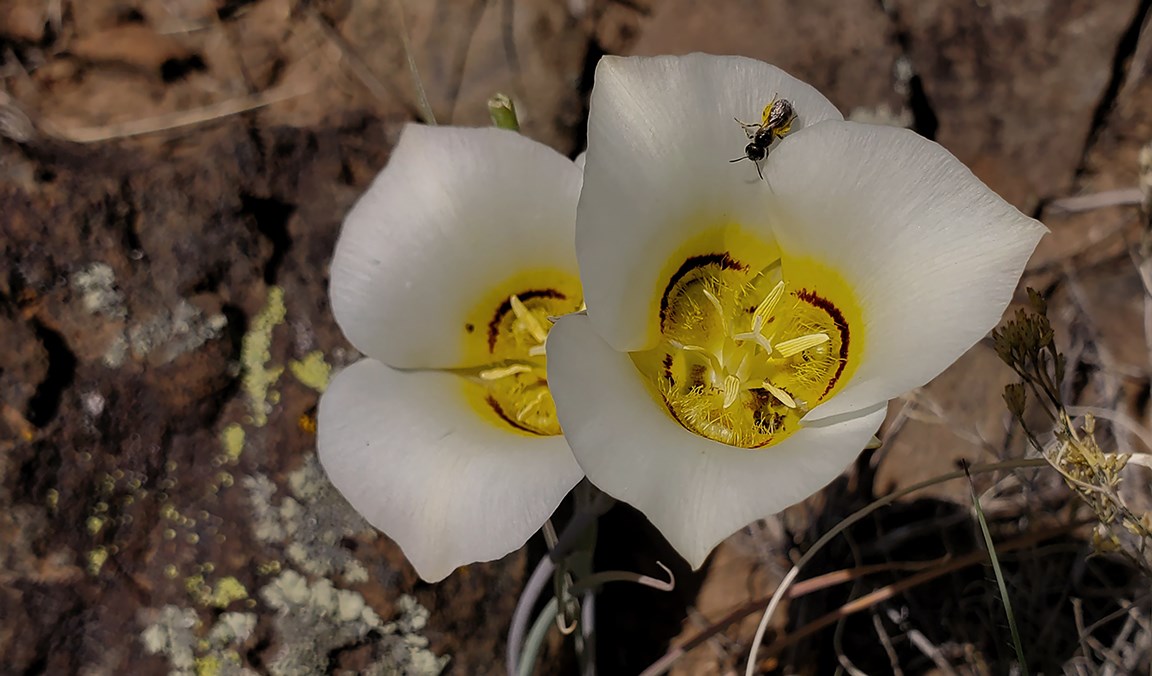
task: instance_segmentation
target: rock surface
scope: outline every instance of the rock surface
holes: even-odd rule
[[[436,673],[503,673],[504,634],[529,562],[525,553],[458,571],[438,586],[421,584],[395,545],[366,526],[326,482],[314,459],[314,411],[327,373],[357,358],[333,322],[326,298],[327,264],[343,215],[385,162],[403,124],[422,114],[403,56],[394,3],[268,0],[92,0],[81,3],[13,1],[0,10],[0,639],[4,673]],[[739,53],[773,62],[819,87],[851,118],[909,126],[945,145],[1024,212],[1040,214],[1052,230],[1023,280],[1053,294],[1053,318],[1079,356],[1078,402],[1118,410],[1147,428],[1150,361],[1142,332],[1147,298],[1131,256],[1142,228],[1131,204],[1069,214],[1054,199],[1137,186],[1139,149],[1152,139],[1152,32],[1147,1],[1025,0],[991,3],[902,0],[782,4],[579,0],[402,3],[432,110],[441,123],[485,124],[487,97],[500,90],[516,97],[525,133],[572,155],[580,150],[592,67],[600,54]],[[976,461],[1021,449],[1008,430],[998,388],[1011,377],[984,345],[923,391],[894,406],[879,485],[899,487],[950,469],[957,457]],[[781,543],[779,523],[728,544],[709,574],[692,579],[670,605],[630,664],[622,626],[603,616],[604,649],[632,673],[659,653],[687,612],[689,633],[702,619],[689,605],[712,617],[765,589],[763,563]],[[740,660],[735,649],[712,659],[696,659],[682,673],[707,673]],[[651,541],[627,535],[643,522],[627,515],[608,528],[617,543]],[[547,673],[561,672],[569,657],[552,644],[544,657]],[[622,562],[641,568],[661,550],[647,546]],[[730,646],[749,640],[746,622],[730,632]]]

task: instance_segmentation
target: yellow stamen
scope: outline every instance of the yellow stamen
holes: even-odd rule
[[[497,367],[481,370],[478,375],[481,380],[490,381],[494,381],[518,374],[529,373],[533,370],[533,367],[523,364],[514,364],[506,366]]]
[[[798,337],[793,339],[780,342],[775,346],[776,350],[782,357],[787,358],[828,342],[830,339],[829,335],[825,333],[817,333]]]
[[[741,382],[739,378],[734,375],[727,375],[723,384],[723,409],[729,409],[736,400],[741,388]]]
[[[791,409],[797,408],[796,402],[788,393],[772,384],[767,380],[765,380],[762,385],[764,389],[774,396],[780,403]]]
[[[779,281],[776,285],[765,298],[757,307],[753,315],[753,326],[758,328],[763,326],[767,318],[771,316],[783,295],[785,285],[783,281]]]
[[[548,329],[544,327],[540,321],[523,303],[516,294],[510,295],[510,302],[511,308],[517,319],[522,322],[525,327],[538,343],[544,343],[547,337]]]

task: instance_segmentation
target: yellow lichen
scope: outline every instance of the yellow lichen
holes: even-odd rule
[[[229,576],[222,578],[216,582],[215,588],[210,599],[210,605],[220,608],[225,608],[233,602],[246,599],[248,595],[246,588],[234,577]]]
[[[221,438],[227,457],[230,462],[234,463],[238,460],[242,453],[245,439],[245,433],[243,428],[237,423],[231,423],[224,428],[221,434]]]
[[[286,314],[283,290],[277,286],[269,287],[267,302],[264,308],[253,320],[251,328],[242,339],[241,361],[244,370],[243,385],[249,401],[252,424],[258,427],[266,425],[269,391],[279,378],[283,371],[283,366],[268,366],[271,356],[272,333],[275,328],[284,321]]]
[[[221,673],[221,662],[218,656],[214,654],[209,654],[195,659],[195,668],[197,676],[216,676]]]
[[[96,576],[100,571],[107,560],[109,554],[107,549],[103,547],[98,547],[88,552],[87,556],[89,573]]]
[[[330,379],[331,371],[331,366],[326,362],[322,351],[317,350],[308,354],[301,360],[294,360],[289,363],[289,369],[295,378],[306,386],[319,392],[324,393]]]
[[[248,591],[237,578],[230,576],[221,578],[217,580],[214,587],[206,582],[203,575],[199,574],[186,578],[185,587],[192,598],[197,604],[224,609],[236,601],[248,599]]]
[[[93,536],[97,535],[106,523],[106,519],[98,516],[92,516],[87,519],[86,525],[88,532]]]
[[[261,575],[268,575],[280,573],[282,566],[280,562],[275,560],[260,564],[257,568],[257,573]]]

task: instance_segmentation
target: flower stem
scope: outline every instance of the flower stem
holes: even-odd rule
[[[512,618],[506,650],[507,676],[518,676],[525,634],[531,613],[544,588],[550,582],[555,565],[550,557],[543,557],[535,568],[519,598]]]
[[[615,504],[615,500],[603,492],[597,491],[587,506],[578,510],[559,536],[556,546],[549,553],[549,558],[554,562],[558,562],[567,557],[580,543],[581,538],[592,524]]]
[[[549,628],[555,620],[559,611],[559,605],[556,598],[551,598],[534,623],[528,635],[518,667],[515,672],[517,676],[531,676],[537,658],[544,639],[547,634]]]
[[[571,584],[572,572],[579,579],[591,574],[591,543],[587,542],[597,519],[615,505],[615,500],[597,489],[585,480],[574,488],[575,514],[566,525],[548,554],[536,566],[518,600],[511,623],[506,651],[507,676],[518,676],[528,655],[521,651],[536,650],[524,641],[531,614],[549,581],[553,583],[556,595],[551,602],[555,607],[553,619],[559,614],[561,607],[557,599],[565,600],[565,613],[569,607],[567,600],[573,592]]]

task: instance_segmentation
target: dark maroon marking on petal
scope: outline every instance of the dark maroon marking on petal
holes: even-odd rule
[[[841,342],[838,367],[821,396],[821,400],[833,389],[845,369],[848,359],[850,334],[848,324],[843,314],[835,304],[812,291],[803,288],[794,294],[797,298],[826,312],[833,320],[840,334]]]
[[[545,436],[538,431],[528,427],[517,421],[506,414],[495,398],[490,395],[486,397],[486,401],[499,417],[512,427],[537,436]]]
[[[717,265],[723,270],[745,270],[747,266],[734,259],[728,253],[710,254],[689,257],[671,277],[662,295],[659,314],[662,330],[668,309],[669,295],[675,286],[681,279],[694,270],[711,265]]]
[[[510,296],[499,306],[488,326],[488,343],[490,354],[494,351],[499,331],[499,325],[504,315],[511,311],[511,301]],[[529,290],[515,295],[523,302],[538,298],[547,298],[563,300],[567,298],[566,294],[554,289],[540,289],[536,290]]]
[[[674,358],[671,353],[665,353],[662,363],[663,369],[663,375],[670,380],[672,377],[672,370]]]

